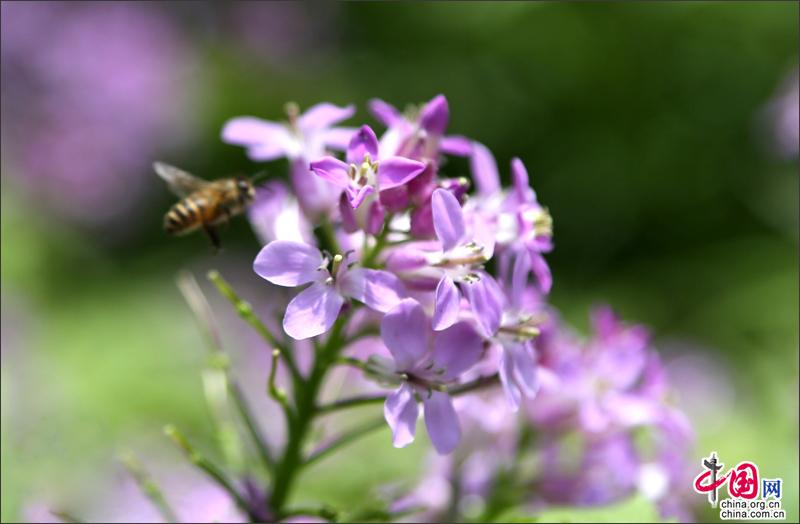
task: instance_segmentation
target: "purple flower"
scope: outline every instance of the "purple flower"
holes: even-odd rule
[[[246,147],[248,155],[252,160],[267,161],[285,157],[291,162],[290,178],[300,204],[312,220],[329,212],[334,208],[338,198],[338,192],[332,191],[329,186],[321,182],[309,172],[308,165],[311,159],[324,155],[327,148],[343,150],[354,130],[350,128],[334,127],[338,123],[351,117],[356,110],[352,105],[341,107],[328,103],[318,103],[301,115],[294,104],[287,105],[288,122],[275,122],[247,116],[233,118],[226,123],[222,131],[222,138],[225,142]]]
[[[526,168],[519,158],[513,158],[511,164],[512,190],[502,191],[496,162],[489,149],[475,142],[471,158],[472,175],[478,190],[478,197],[474,201],[472,210],[493,226],[497,243],[501,248],[510,247],[516,249],[524,248],[529,251],[531,259],[531,267],[536,277],[540,290],[544,293],[548,293],[552,285],[552,277],[548,266],[542,254],[552,250],[552,219],[548,211],[538,203],[536,194],[529,184],[529,178]]]
[[[551,439],[541,443],[542,469],[543,473],[536,482],[534,491],[548,502],[556,504],[568,504],[586,506],[610,504],[632,493],[636,486],[636,480],[640,465],[640,461],[630,437],[626,434],[617,434],[603,438],[587,438],[576,434],[578,448],[576,457],[575,442],[564,438]]]
[[[596,336],[584,345],[576,343],[569,337],[563,336],[551,339],[542,338],[538,345],[541,355],[541,365],[551,369],[557,377],[558,385],[555,389],[542,390],[529,405],[529,413],[535,423],[552,427],[576,426],[586,433],[599,434],[620,428],[629,428],[655,423],[665,417],[668,409],[664,401],[664,380],[661,362],[649,347],[649,335],[642,326],[629,327],[621,324],[609,308],[600,308],[593,313],[592,322]]]
[[[457,199],[448,190],[438,189],[432,195],[432,205],[434,228],[442,249],[431,258],[431,265],[442,269],[442,275],[435,290],[435,306],[433,318],[433,328],[438,331],[448,328],[457,322],[460,314],[462,294],[468,301],[478,325],[485,336],[490,337],[497,331],[500,322],[504,298],[501,290],[493,278],[480,267],[491,258],[493,250],[492,239],[481,232],[479,223],[474,224],[476,228],[475,238],[468,238],[463,211]]]
[[[341,107],[328,103],[320,103],[311,107],[305,113],[299,114],[295,106],[288,105],[289,121],[280,123],[249,116],[236,117],[226,123],[222,131],[222,140],[227,143],[246,147],[248,155],[252,160],[267,161],[285,157],[290,160],[303,159],[307,161],[324,153],[326,147],[343,150],[353,129],[333,127],[338,123],[351,117],[356,112],[353,105]]]
[[[502,311],[501,324],[491,342],[499,348],[500,359],[498,365],[499,377],[512,410],[518,411],[522,395],[532,399],[538,390],[537,369],[532,340],[540,334],[539,321],[541,316],[525,307],[525,295],[531,270],[530,255],[525,249],[515,253],[508,251],[499,258],[499,272],[507,300]]]
[[[247,215],[252,227],[263,244],[267,244],[274,240],[290,240],[299,239],[308,244],[313,244],[315,240],[312,227],[302,212],[298,201],[283,183],[279,181],[273,181],[257,188],[254,202],[248,207]]]
[[[435,160],[439,152],[460,156],[468,156],[472,148],[472,141],[460,136],[444,136],[449,122],[449,108],[446,96],[439,94],[416,111],[411,111],[412,115],[403,115],[396,108],[380,99],[372,99],[369,103],[369,108],[374,117],[387,127],[380,143],[380,152],[385,155],[398,155],[418,159]]]
[[[344,189],[350,204],[354,210],[371,194],[396,187],[406,183],[418,175],[426,168],[422,162],[397,156],[388,156],[379,159],[377,139],[372,129],[365,124],[352,137],[347,149],[347,163],[328,155],[311,163],[311,170],[320,177],[335,185]]]
[[[298,340],[310,338],[326,332],[331,328],[347,298],[353,298],[380,312],[386,312],[396,305],[406,294],[402,283],[390,272],[354,267],[346,261],[342,255],[335,255],[331,260],[323,256],[317,248],[298,242],[279,240],[270,243],[261,250],[254,261],[254,270],[261,277],[276,285],[292,287],[313,283],[302,291],[288,304],[283,321],[284,330],[291,337]]]
[[[439,454],[448,454],[456,448],[461,437],[459,422],[450,397],[444,387],[448,383],[453,382],[480,359],[483,348],[482,340],[468,322],[460,322],[441,332],[432,333],[429,320],[419,303],[412,299],[405,299],[385,315],[381,324],[381,333],[384,343],[393,356],[395,372],[402,374],[403,382],[397,390],[386,397],[384,414],[393,434],[393,446],[402,448],[414,440],[418,410],[416,394],[422,399],[426,426],[432,443]]]

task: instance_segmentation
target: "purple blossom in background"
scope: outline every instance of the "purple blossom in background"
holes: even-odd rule
[[[458,419],[450,397],[438,387],[453,381],[479,361],[482,350],[482,342],[468,323],[458,323],[432,336],[430,322],[419,303],[411,299],[405,299],[385,315],[381,324],[381,335],[385,344],[393,356],[395,372],[403,374],[404,379],[400,387],[386,398],[384,413],[393,434],[394,447],[403,447],[414,440],[418,409],[415,394],[421,397],[424,407],[425,421],[431,441],[439,454],[448,454],[456,448],[461,436]]]
[[[114,225],[129,228],[138,221],[131,220],[147,190],[154,186],[148,161],[167,148],[179,146],[188,139],[186,130],[192,128],[188,109],[194,91],[182,81],[193,66],[193,59],[181,35],[164,12],[147,4],[121,3],[87,4],[59,2],[2,2],[2,64],[3,157],[10,165],[5,171],[58,214],[88,226]]]
[[[385,271],[353,267],[339,254],[331,260],[324,257],[316,247],[296,242],[279,240],[271,242],[260,251],[254,262],[254,270],[261,277],[276,285],[292,287],[313,283],[292,300],[287,307],[283,323],[284,330],[293,338],[299,340],[316,336],[326,332],[331,328],[347,298],[353,298],[380,312],[386,312],[396,305],[405,295],[403,284],[392,274]]]
[[[787,158],[797,158],[800,145],[800,85],[797,81],[800,77],[796,69],[782,82],[776,94],[766,107],[766,114],[769,130],[773,136],[775,147],[779,154]]]

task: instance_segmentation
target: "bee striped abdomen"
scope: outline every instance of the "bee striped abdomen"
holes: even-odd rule
[[[164,223],[164,228],[167,233],[172,235],[177,234],[187,233],[200,225],[202,221],[202,215],[201,210],[195,201],[189,197],[172,206],[172,207],[165,216]]]

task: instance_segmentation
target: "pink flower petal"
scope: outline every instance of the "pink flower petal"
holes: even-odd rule
[[[330,156],[326,156],[310,163],[310,169],[318,176],[339,187],[347,188],[351,185],[351,181],[348,175],[348,165],[340,160]]]
[[[443,246],[443,251],[448,251],[459,245],[465,234],[465,226],[463,214],[461,206],[455,196],[445,189],[438,189],[433,192],[431,199],[432,203],[433,222],[436,234]]]
[[[254,160],[267,161],[286,156],[291,152],[290,144],[292,139],[284,125],[253,117],[246,117],[233,118],[227,122],[223,128],[221,135],[224,142],[247,147],[249,156]]]
[[[429,436],[434,447],[440,455],[446,455],[455,450],[460,440],[461,432],[458,418],[449,395],[439,391],[432,391],[430,396],[423,395],[424,417]]]
[[[500,179],[496,162],[493,155],[487,147],[474,141],[471,159],[471,167],[472,177],[475,183],[478,193],[484,196],[490,196],[500,191]]]
[[[381,161],[379,165],[377,176],[380,190],[390,189],[404,184],[413,179],[425,170],[425,164],[421,162],[402,157],[395,156]]]
[[[331,128],[320,131],[321,140],[324,145],[329,148],[338,151],[346,151],[348,145],[353,135],[357,132],[357,128],[349,127],[337,127],[335,128]]]
[[[449,107],[445,96],[440,94],[435,97],[424,106],[420,112],[419,123],[420,127],[432,134],[437,135],[442,135],[446,130],[449,120]]]
[[[428,320],[420,304],[412,299],[404,299],[383,317],[381,324],[381,336],[384,343],[391,353],[395,361],[398,371],[404,371],[411,370],[417,362],[421,360],[428,350]]]
[[[393,274],[386,271],[361,268],[356,267],[345,272],[338,283],[341,293],[367,305],[374,310],[386,313],[399,304],[406,296],[406,291],[401,281]]]
[[[330,127],[353,116],[355,112],[355,106],[351,104],[347,106],[342,107],[329,103],[319,103],[306,110],[299,118],[297,124],[304,134],[318,130]]]
[[[440,149],[443,153],[456,156],[465,157],[472,155],[473,151],[473,141],[463,136],[455,135],[447,136],[442,138],[439,144]]]
[[[395,107],[380,99],[371,99],[368,103],[368,109],[373,116],[386,127],[392,127],[397,122],[403,119],[402,115]]]
[[[328,276],[327,271],[320,270],[322,263],[322,256],[317,248],[303,243],[285,240],[276,240],[263,247],[254,261],[254,270],[258,275],[272,283],[281,286],[292,287],[319,280]]]
[[[450,276],[444,275],[440,280],[436,288],[435,297],[435,307],[433,317],[433,329],[437,331],[443,330],[453,325],[459,318],[461,294]]]
[[[434,343],[433,358],[436,369],[444,369],[446,373],[441,377],[445,380],[454,380],[475,365],[481,357],[483,350],[483,339],[468,322],[459,322],[437,334]]]
[[[504,297],[502,291],[492,277],[485,272],[481,272],[479,280],[472,282],[461,282],[461,289],[470,304],[475,318],[484,336],[489,337],[493,336],[499,327],[502,314]]]
[[[384,405],[384,416],[392,431],[393,437],[392,443],[395,448],[402,448],[414,441],[418,414],[418,406],[411,386],[404,382],[399,389],[387,395]]]
[[[283,321],[284,330],[289,336],[297,340],[302,340],[319,335],[328,331],[336,320],[344,302],[343,298],[332,285],[318,282],[313,284],[301,292],[288,304]]]
[[[369,154],[373,161],[378,159],[378,140],[373,130],[369,126],[364,125],[353,135],[347,149],[347,163],[360,165],[364,160],[366,154]]]

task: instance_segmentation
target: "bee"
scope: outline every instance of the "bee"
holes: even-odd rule
[[[184,235],[202,229],[209,238],[216,252],[220,247],[220,241],[216,226],[222,223],[226,223],[233,217],[242,213],[253,200],[255,196],[255,190],[252,182],[244,177],[225,178],[212,181],[204,180],[173,166],[160,162],[155,162],[153,166],[155,171],[168,185],[171,191],[182,199],[171,207],[164,217],[164,229],[170,235]]]

